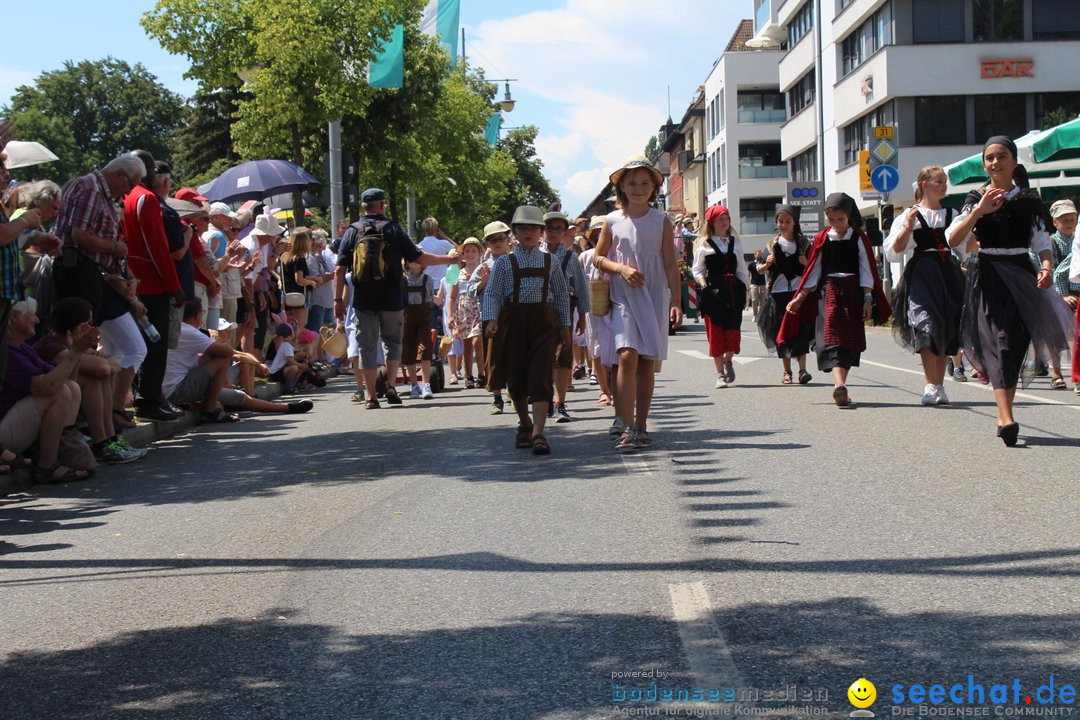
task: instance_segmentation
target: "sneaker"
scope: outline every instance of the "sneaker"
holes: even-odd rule
[[[555,404],[555,421],[558,423],[564,423],[571,422],[572,418],[568,415],[565,404]]]
[[[433,392],[429,383],[422,383],[419,385],[420,391],[420,398],[426,400],[433,399]]]
[[[726,361],[724,364],[724,370],[726,377],[726,379],[729,384],[734,383],[736,378],[734,369],[732,361]]]
[[[122,435],[118,435],[115,444],[119,445],[123,450],[137,452],[142,457],[148,454],[150,448],[137,448],[131,445]]]
[[[621,417],[615,417],[613,422],[609,430],[609,435],[614,436],[621,436],[626,429]]]
[[[584,378],[586,374],[586,369],[584,365],[579,365],[574,368],[572,375],[573,380],[580,380]]]
[[[1035,376],[1040,377],[1045,377],[1050,374],[1049,367],[1047,363],[1039,361],[1034,363]]]
[[[304,400],[294,401],[287,404],[288,413],[293,414],[301,414],[306,413],[313,408],[313,401],[305,399]]]
[[[489,414],[494,415],[498,415],[504,413],[504,402],[501,397],[501,395],[498,395],[493,398],[491,405],[491,409]]]
[[[841,407],[841,408],[850,406],[851,402],[847,387],[843,385],[835,386],[833,391],[832,396],[837,407]]]
[[[390,405],[402,405],[403,402],[396,390],[396,389],[388,387],[385,394],[385,400]]]
[[[589,373],[589,385],[594,386],[598,385],[598,379],[595,373]]]
[[[943,385],[935,385],[935,393],[936,405],[942,406],[949,405],[949,399],[944,389]]]
[[[126,449],[115,441],[105,446],[101,451],[99,455],[100,459],[109,464],[122,464],[132,462],[141,459],[145,454],[134,449]]]
[[[921,402],[925,406],[932,406],[937,404],[936,384],[928,384],[924,387],[924,391]]]
[[[963,383],[968,381],[964,368],[961,366],[953,369],[952,374],[954,381]]]
[[[714,388],[719,389],[727,388],[728,384],[725,373],[718,373],[716,381]]]
[[[411,399],[419,399],[421,396],[421,388],[418,383],[414,383],[411,385],[410,396]]]

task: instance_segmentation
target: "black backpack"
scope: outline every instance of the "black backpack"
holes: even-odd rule
[[[384,234],[384,230],[389,221],[385,220],[369,220],[365,219],[351,225],[357,232],[357,241],[353,251],[353,280],[354,292],[364,297],[380,297],[386,293],[390,266],[387,243]]]

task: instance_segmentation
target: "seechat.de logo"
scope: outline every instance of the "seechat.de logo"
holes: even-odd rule
[[[857,710],[850,713],[850,717],[874,717],[874,713],[866,709],[873,704],[876,698],[876,688],[871,682],[864,678],[858,678],[848,689],[848,697],[849,701]]]

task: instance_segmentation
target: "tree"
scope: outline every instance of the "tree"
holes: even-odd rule
[[[663,152],[664,138],[663,132],[651,136],[644,150],[644,155],[654,164]]]
[[[9,105],[0,110],[0,114],[11,117],[16,123],[19,139],[41,142],[58,156],[60,160],[21,171],[21,175],[52,179],[60,183],[103,165],[118,154],[138,148],[149,150],[156,157],[168,157],[170,134],[183,122],[183,98],[167,89],[141,64],[129,65],[125,62],[108,57],[99,61],[65,62],[62,69],[42,73],[31,86],[19,86]]]
[[[538,129],[535,125],[517,127],[508,131],[505,137],[501,138],[498,145],[500,152],[505,153],[513,164],[515,172],[505,187],[505,193],[500,203],[499,218],[510,219],[518,205],[533,205],[544,208],[560,199],[558,194],[552,187],[543,173],[543,165],[536,153],[535,145]]]
[[[173,148],[171,159],[175,187],[179,181],[186,185],[198,185],[209,181],[225,170],[241,161],[239,154],[234,151],[231,135],[232,118],[245,94],[233,88],[223,90],[210,90],[200,89],[188,105],[185,114],[186,123],[174,132],[170,141]]]

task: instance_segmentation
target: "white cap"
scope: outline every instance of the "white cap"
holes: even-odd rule
[[[215,202],[210,205],[209,215],[225,215],[231,217],[235,217],[230,207],[226,204],[222,202]]]
[[[239,326],[235,322],[231,322],[224,317],[220,317],[218,323],[217,331],[222,332],[235,329]]]

